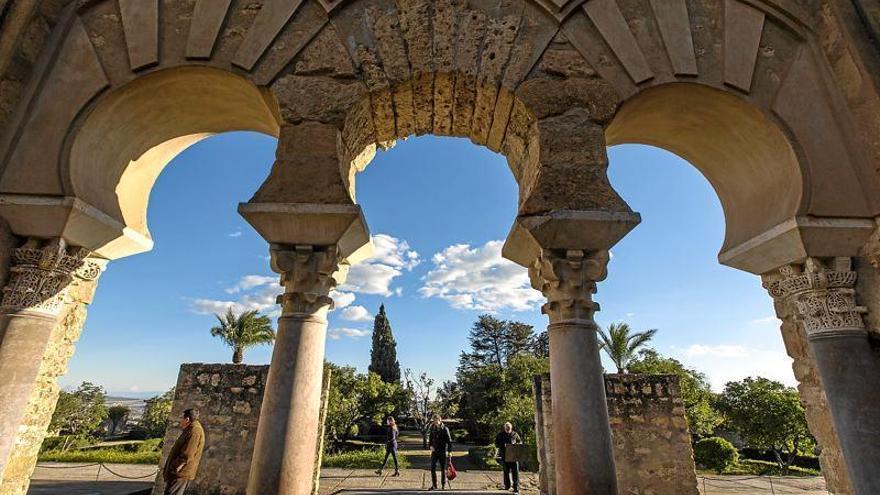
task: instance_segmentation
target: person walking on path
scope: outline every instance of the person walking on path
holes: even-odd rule
[[[196,476],[204,447],[205,441],[205,436],[203,428],[199,421],[199,411],[195,409],[188,409],[183,412],[179,425],[183,430],[171,449],[163,469],[163,478],[165,482],[164,495],[183,495],[188,485]]]
[[[447,468],[448,460],[452,452],[452,439],[449,429],[443,424],[442,419],[437,413],[432,416],[432,423],[429,436],[429,443],[431,451],[431,466],[432,486],[430,490],[437,490],[437,470],[438,464],[441,472],[441,488],[445,490],[447,481]]]
[[[398,448],[398,441],[399,431],[394,418],[390,416],[386,419],[387,423],[386,438],[385,444],[386,450],[383,462],[380,468],[376,470],[376,474],[381,475],[388,461],[389,456],[393,457],[394,465],[394,472],[392,476],[400,476],[397,454]]]
[[[507,445],[518,444],[522,443],[521,437],[513,429],[511,422],[506,422],[503,427],[502,431],[498,433],[495,439],[495,444],[502,462],[503,470],[504,490],[510,490],[512,485],[514,492],[519,492],[519,465],[517,461],[508,461],[506,449]]]

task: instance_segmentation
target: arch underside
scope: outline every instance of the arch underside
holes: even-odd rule
[[[624,212],[629,210],[607,183],[601,156],[590,158],[596,165],[592,186],[576,166],[584,158],[573,154],[566,169],[548,151],[560,129],[606,127],[606,143],[638,142],[660,146],[689,159],[708,179],[723,202],[727,224],[726,251],[734,250],[793,220],[797,233],[806,219],[861,219],[873,217],[878,210],[875,178],[845,137],[849,125],[814,53],[810,17],[794,3],[727,0],[593,0],[562,3],[470,0],[359,0],[351,2],[264,0],[258,10],[245,1],[95,1],[70,6],[58,28],[59,40],[4,132],[0,147],[0,212],[20,235],[47,235],[45,224],[110,258],[149,248],[146,210],[153,181],[170,159],[202,135],[245,128],[277,136],[281,128],[313,121],[339,130],[335,173],[348,195],[341,202],[354,202],[354,176],[368,164],[374,148],[414,134],[460,135],[505,155],[521,188],[521,214],[562,210]],[[580,177],[546,201],[530,200],[548,179],[564,169]],[[852,245],[862,238],[867,222],[837,226]],[[576,138],[592,147],[596,137],[586,130]],[[98,241],[84,241],[99,230]]]

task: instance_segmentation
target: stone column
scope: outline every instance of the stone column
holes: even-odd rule
[[[880,479],[875,468],[880,462],[880,401],[876,381],[880,374],[880,352],[872,343],[862,317],[867,310],[857,304],[855,289],[858,274],[852,271],[852,258],[807,258],[803,264],[788,265],[781,268],[778,275],[765,277],[765,286],[774,299],[789,306],[806,333],[825,392],[853,489],[856,495],[870,495],[880,493]]]
[[[833,495],[852,495],[853,491],[846,468],[841,450],[837,432],[832,419],[824,389],[813,352],[803,325],[796,319],[796,310],[789,301],[777,298],[774,302],[777,317],[782,321],[781,332],[787,353],[793,360],[792,367],[798,386],[800,401],[805,411],[807,421],[810,431],[815,438],[820,451],[819,458],[822,474],[826,481],[826,487]],[[768,284],[778,278],[778,274],[763,277]]]
[[[254,453],[249,478],[247,494],[254,495],[311,494],[316,461],[315,449],[320,431],[320,406],[327,321],[326,317],[333,304],[328,292],[337,284],[336,277],[345,276],[345,267],[335,246],[324,247],[304,246],[288,247],[273,244],[271,251],[272,269],[280,274],[284,292],[279,298],[282,310],[261,410]]]
[[[83,326],[87,306],[90,302],[105,261],[86,257],[86,249],[67,247],[63,240],[41,241],[32,239],[13,251],[9,278],[0,303],[0,495],[22,495],[26,493],[40,446],[46,434],[59,394],[57,378],[64,373]]]
[[[568,495],[617,495],[617,482],[602,370],[597,339],[598,327],[592,316],[599,306],[591,300],[596,290],[596,283],[607,276],[608,251],[558,250],[544,249],[529,271],[533,287],[541,291],[548,301],[541,309],[549,318],[552,395],[552,406],[557,492]]]

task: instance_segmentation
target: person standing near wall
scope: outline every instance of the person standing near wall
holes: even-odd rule
[[[384,468],[388,461],[389,456],[393,456],[394,468],[395,468],[393,476],[400,476],[397,456],[398,446],[398,439],[399,431],[394,418],[389,416],[386,421],[387,422],[386,439],[385,445],[386,451],[383,462],[380,468],[376,470],[376,474],[381,475]]]
[[[431,451],[431,464],[432,486],[430,490],[437,490],[437,469],[439,464],[441,475],[441,488],[445,490],[447,479],[447,464],[452,452],[452,440],[450,430],[443,424],[441,416],[435,413],[432,417],[432,423],[429,438],[429,443]]]
[[[497,434],[495,441],[495,445],[498,450],[498,454],[502,462],[503,468],[504,490],[510,490],[513,486],[513,491],[518,493],[519,489],[519,464],[515,461],[509,461],[507,457],[507,445],[522,444],[521,437],[513,429],[511,422],[506,422],[503,426],[503,430]]]
[[[179,425],[184,430],[174,444],[169,454],[163,470],[163,478],[165,482],[164,495],[183,495],[190,481],[195,480],[205,443],[205,436],[203,428],[199,421],[199,411],[195,409],[188,409],[183,412]]]

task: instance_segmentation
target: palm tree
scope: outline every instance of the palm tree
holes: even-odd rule
[[[275,339],[275,333],[271,325],[271,319],[267,316],[259,314],[258,310],[246,311],[237,316],[230,307],[225,315],[215,314],[219,324],[211,329],[212,336],[219,337],[229,346],[233,349],[233,363],[238,364],[242,363],[244,350],[251,347],[262,344],[271,344]]]
[[[618,373],[627,373],[628,364],[636,357],[638,350],[650,341],[656,333],[657,329],[651,329],[644,332],[632,333],[630,326],[626,323],[613,323],[609,325],[607,333],[599,328],[599,336],[601,340],[600,349],[604,350],[618,369]]]

